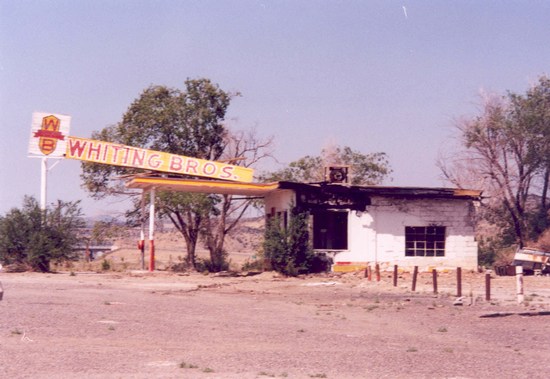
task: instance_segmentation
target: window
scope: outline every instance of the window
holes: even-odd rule
[[[442,226],[431,226],[427,227],[405,227],[405,256],[426,256],[430,257],[437,256],[445,256],[445,242],[446,228]]]
[[[276,215],[280,223],[281,228],[284,230],[286,230],[288,226],[288,214],[286,210],[285,211],[277,212]]]
[[[279,222],[280,227],[285,230],[288,226],[288,213],[286,210],[282,211],[277,211],[276,211],[275,207],[271,208],[271,212],[268,214],[266,214],[266,221],[268,221],[275,217]]]
[[[348,246],[348,212],[320,210],[312,212],[313,216],[313,248],[320,250],[346,250]]]

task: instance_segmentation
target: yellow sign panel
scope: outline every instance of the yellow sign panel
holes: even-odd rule
[[[74,159],[98,163],[137,168],[149,170],[226,180],[244,182],[253,182],[253,169],[212,161],[194,158],[162,152],[134,147],[113,143],[69,136],[66,149],[66,158]]]

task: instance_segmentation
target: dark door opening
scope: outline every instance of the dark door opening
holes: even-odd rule
[[[348,211],[339,211],[319,210],[313,212],[313,248],[317,250],[347,250],[348,246]]]

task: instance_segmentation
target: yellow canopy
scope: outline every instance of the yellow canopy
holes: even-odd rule
[[[228,181],[208,180],[186,179],[176,178],[154,177],[143,177],[135,176],[125,184],[129,188],[133,188],[147,190],[154,188],[157,190],[203,193],[227,194],[249,196],[264,196],[268,193],[279,188],[279,183],[269,183],[265,184],[257,183],[227,182]]]

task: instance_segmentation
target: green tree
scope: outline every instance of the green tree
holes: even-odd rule
[[[60,201],[45,211],[41,210],[37,201],[31,197],[25,197],[22,209],[14,208],[4,216],[0,218],[0,260],[6,264],[18,264],[27,265],[37,271],[46,272],[50,270],[50,262],[61,262],[75,258],[74,248],[78,241],[78,235],[84,224],[79,202],[64,202]]]
[[[120,122],[93,134],[92,138],[208,160],[218,160],[224,151],[227,132],[222,123],[232,97],[238,95],[225,92],[209,80],[203,78],[185,80],[185,90],[174,89],[163,86],[152,86],[144,90],[140,96],[132,103]],[[213,197],[205,194],[196,194],[159,192],[157,204],[160,216],[168,217],[185,239],[187,250],[187,261],[190,268],[195,269],[195,250],[203,222],[213,210]],[[128,195],[121,182],[111,180],[117,176],[137,173],[135,169],[84,162],[82,166],[82,178],[84,185],[94,196],[99,198],[109,195]],[[136,199],[134,203],[135,209],[128,214],[139,218],[140,199]]]
[[[183,91],[162,86],[153,86],[146,89],[131,105],[120,123],[106,128],[94,134],[92,138],[209,160],[224,160],[250,168],[260,160],[270,155],[271,138],[261,140],[252,132],[230,132],[223,124],[226,111],[232,98],[240,94],[225,92],[207,79],[187,80]],[[196,269],[196,249],[200,235],[206,239],[206,245],[210,252],[209,269],[220,270],[226,267],[224,247],[224,238],[236,224],[250,205],[249,201],[238,201],[231,195],[216,195],[166,192],[158,191],[156,203],[159,217],[168,218],[185,239],[187,251],[186,261],[189,268]],[[81,176],[85,186],[95,197],[99,198],[110,195],[131,195],[120,181],[113,181],[114,178],[139,172],[134,169],[83,162]],[[134,209],[127,214],[132,223],[141,222],[140,198],[134,198]]]
[[[510,94],[510,98],[512,118],[519,132],[527,136],[526,148],[528,152],[526,158],[533,169],[533,181],[528,191],[528,195],[536,194],[538,201],[536,205],[527,209],[528,215],[528,238],[532,240],[537,239],[550,225],[550,196],[549,192],[550,186],[550,78],[546,76],[541,76],[537,84],[531,87],[524,95]]]
[[[460,135],[461,149],[453,155],[441,158],[439,164],[446,179],[460,187],[476,187],[484,189],[485,195],[491,198],[485,203],[484,219],[499,226],[504,235],[513,235],[513,241],[523,247],[529,240],[535,240],[550,223],[548,192],[550,177],[550,80],[543,75],[536,85],[527,91],[525,95],[510,93],[505,96],[489,96],[484,99],[480,115],[461,119],[457,124]]]
[[[351,175],[350,185],[374,185],[382,183],[389,176],[392,171],[386,154],[381,152],[365,154],[354,150],[349,147],[334,146],[322,150],[320,156],[306,156],[290,163],[286,168],[267,174],[262,177],[262,181],[290,181],[306,183],[307,182],[321,182],[325,181],[325,167],[333,165],[345,165],[350,167]]]

